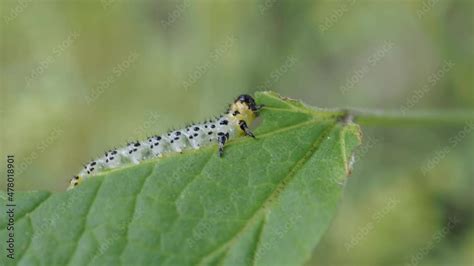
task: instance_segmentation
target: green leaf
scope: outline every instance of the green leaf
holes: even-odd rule
[[[330,222],[342,193],[343,185],[350,170],[349,161],[353,150],[360,142],[359,128],[356,124],[339,122],[341,113],[313,109],[293,100],[283,99],[272,92],[256,93],[257,103],[267,106],[261,111],[261,123],[255,130],[256,140],[244,137],[232,141],[226,146],[224,158],[218,158],[216,145],[148,161],[132,166],[108,172],[103,175],[90,179],[75,189],[62,193],[32,192],[16,194],[15,261],[21,265],[195,265],[301,265],[307,260]],[[6,219],[2,218],[0,226],[1,240],[6,239]],[[12,263],[2,255],[1,264]],[[1,250],[5,251],[7,242],[1,241]],[[5,205],[5,192],[0,203]]]

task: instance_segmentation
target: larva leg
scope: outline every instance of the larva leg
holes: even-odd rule
[[[244,120],[240,120],[239,123],[239,125],[242,131],[244,131],[247,136],[251,136],[251,137],[255,138],[254,134],[251,132],[246,123]]]
[[[264,107],[266,106],[263,104],[259,104],[261,105],[256,105],[252,110],[256,112],[257,111],[259,111]]]
[[[223,151],[225,143],[228,139],[229,137],[229,133],[227,133],[219,132],[218,134],[218,138],[217,138],[219,146],[219,157],[222,157],[223,155]]]

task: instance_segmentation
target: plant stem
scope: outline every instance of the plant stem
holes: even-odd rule
[[[372,126],[451,126],[460,126],[468,124],[474,125],[474,111],[471,110],[467,111],[418,111],[403,113],[396,111],[383,111],[373,110],[353,109],[349,109],[348,113],[353,116],[355,122],[361,125]]]

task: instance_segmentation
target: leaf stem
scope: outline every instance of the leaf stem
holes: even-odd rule
[[[404,113],[397,111],[363,110],[365,109],[348,109],[347,113],[352,116],[355,122],[361,125],[372,126],[462,126],[470,123],[474,123],[474,110],[463,111],[459,110],[453,111],[413,111]]]

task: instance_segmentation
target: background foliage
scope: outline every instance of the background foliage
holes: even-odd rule
[[[474,107],[473,76],[473,3],[469,1],[272,1],[133,1],[112,0],[94,1],[19,1],[1,0],[1,39],[0,81],[1,153],[15,153],[20,171],[17,177],[17,189],[63,191],[67,185],[68,178],[79,170],[81,163],[117,144],[182,125],[190,120],[201,120],[222,111],[228,102],[242,92],[270,89],[320,107],[354,106],[400,110],[470,108]],[[446,129],[437,128],[364,128],[365,145],[359,151],[355,170],[347,185],[345,195],[335,220],[308,264],[351,264],[358,265],[407,264],[418,254],[417,265],[441,264],[468,265],[473,263],[474,236],[473,213],[474,140],[471,127]]]

